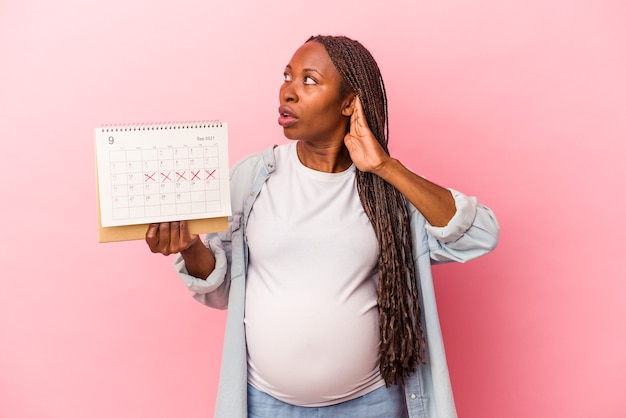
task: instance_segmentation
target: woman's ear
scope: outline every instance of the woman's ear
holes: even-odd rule
[[[342,108],[342,115],[347,116],[352,116],[355,110],[356,94],[352,93],[349,93],[344,100]]]

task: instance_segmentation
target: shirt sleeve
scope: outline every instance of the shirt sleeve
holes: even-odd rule
[[[493,250],[497,245],[499,233],[499,225],[493,211],[486,206],[479,203],[477,197],[469,197],[460,192],[449,188],[454,198],[457,212],[445,227],[436,227],[425,222],[425,227],[428,237],[428,244],[430,251],[431,259],[437,262],[457,261],[465,262],[485,254]]]
[[[199,302],[211,307],[222,309],[226,309],[228,305],[228,296],[230,284],[229,263],[226,249],[219,238],[219,234],[210,234],[205,239],[205,245],[214,255],[216,263],[214,271],[207,277],[203,279],[195,277],[189,274],[186,268],[185,263],[181,255],[178,256],[174,264],[174,267],[182,281],[191,293],[193,298]]]

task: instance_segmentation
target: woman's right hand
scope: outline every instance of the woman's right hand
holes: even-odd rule
[[[159,253],[165,255],[180,253],[190,248],[200,240],[198,235],[191,234],[188,229],[187,221],[177,221],[173,222],[156,223],[150,224],[146,233],[145,239],[150,249],[154,253]]]

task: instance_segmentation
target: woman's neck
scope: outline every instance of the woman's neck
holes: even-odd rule
[[[334,173],[343,172],[351,166],[352,162],[347,149],[343,143],[335,144],[315,144],[305,141],[298,141],[296,147],[298,158],[303,165],[313,170],[324,172]]]

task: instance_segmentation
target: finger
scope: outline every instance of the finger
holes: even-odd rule
[[[354,122],[358,117],[359,106],[360,104],[360,100],[358,96],[355,96],[355,98],[353,104],[353,110],[351,116],[351,122]]]
[[[188,248],[198,239],[198,235],[194,234],[191,234],[190,230],[189,230],[187,221],[180,221],[180,232],[181,246],[180,251]]]
[[[192,235],[189,230],[188,227],[188,222],[185,220],[181,221],[180,220],[179,232],[180,240],[183,242],[188,242],[192,239]]]
[[[354,110],[353,114],[357,119],[363,116],[363,108],[362,103],[359,97],[357,96],[355,100],[354,106]]]
[[[148,228],[146,232],[145,239],[149,247],[152,252],[157,252],[158,248],[159,234],[158,235],[159,228],[159,224],[153,223],[148,226]]]
[[[164,222],[159,224],[159,228],[158,235],[159,233],[158,252],[159,252],[165,255],[169,255],[170,235],[170,223]]]
[[[358,95],[355,100],[354,107],[354,111],[351,116],[351,130],[354,129],[354,134],[358,134],[359,130],[367,125],[364,114],[362,103]]]
[[[179,251],[180,243],[180,222],[170,222],[170,230],[169,245],[168,249],[169,253],[175,253]]]
[[[179,222],[180,234],[181,238],[187,236],[189,236],[188,224],[186,220],[183,220]]]
[[[363,109],[361,100],[360,100],[359,96],[356,96],[355,105],[355,111],[362,114],[363,113]]]

